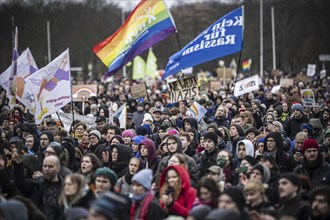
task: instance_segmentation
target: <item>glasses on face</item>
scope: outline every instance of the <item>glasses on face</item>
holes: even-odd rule
[[[175,142],[167,142],[167,145],[175,145],[177,143]]]

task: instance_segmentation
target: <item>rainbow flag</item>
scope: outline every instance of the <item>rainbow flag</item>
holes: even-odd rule
[[[250,70],[252,62],[252,61],[253,60],[249,59],[242,62],[242,68],[243,72]]]
[[[141,0],[135,9],[134,9],[125,22],[115,33],[103,41],[94,46],[93,50],[105,65],[108,66],[108,71],[105,76],[110,76],[112,75],[135,57],[155,44],[161,41],[171,34],[176,30],[173,20],[163,1],[159,0],[147,1],[149,0]]]

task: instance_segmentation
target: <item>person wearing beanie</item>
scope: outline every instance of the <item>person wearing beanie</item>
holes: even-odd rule
[[[255,157],[258,157],[259,156],[264,152],[265,148],[265,136],[261,135],[259,135],[254,139],[256,139],[255,144],[256,151],[255,152]]]
[[[132,204],[130,212],[130,220],[138,219],[143,220],[164,219],[165,216],[163,211],[159,205],[154,199],[154,194],[152,190],[151,191],[151,186],[153,178],[153,173],[151,169],[143,169],[134,175],[132,179],[132,189],[133,195],[132,200]]]
[[[303,144],[301,150],[303,158],[301,164],[298,165],[294,170],[295,173],[304,175],[308,177],[312,183],[312,186],[317,186],[321,180],[324,173],[325,173],[330,170],[330,164],[324,161],[322,154],[319,150],[319,146],[317,142],[313,139],[307,139]]]
[[[245,199],[242,191],[238,189],[234,188],[228,188],[223,191],[218,200],[218,208],[226,210],[234,211],[240,215],[240,219],[249,219],[248,216],[248,215],[245,211],[246,207],[247,207]]]
[[[137,105],[137,112],[136,110],[133,114],[133,122],[135,125],[136,126],[135,129],[142,124],[143,124],[143,122],[144,116],[146,112],[144,108],[144,103],[142,102],[138,102]]]
[[[36,154],[41,162],[44,158],[45,157],[45,153],[46,149],[49,144],[49,143],[54,141],[54,135],[49,131],[43,131],[40,136],[39,141],[40,139],[40,148],[38,152]]]
[[[95,190],[98,196],[99,196],[105,193],[105,192],[114,191],[114,187],[116,183],[117,179],[117,176],[114,171],[106,167],[102,167],[97,169],[94,174],[95,182]]]
[[[200,176],[204,176],[209,168],[210,167],[217,164],[217,156],[219,152],[219,150],[217,146],[218,140],[218,135],[214,132],[207,132],[204,137],[203,142],[205,149],[200,155],[201,160],[200,171]]]
[[[97,130],[93,130],[88,133],[89,144],[86,150],[85,149],[85,154],[88,153],[94,153],[99,157],[101,153],[99,152],[101,151],[99,147],[98,149],[99,146],[103,146],[103,143],[101,133]]]
[[[139,135],[135,136],[132,140],[132,145],[131,143],[132,150],[131,150],[132,152],[132,156],[139,158],[141,157],[139,150],[139,146],[141,142],[142,143],[143,140],[147,139],[146,137]]]
[[[113,220],[130,219],[130,213],[131,203],[130,198],[126,196],[121,194],[110,192],[106,192],[106,193],[102,195],[92,203],[89,209],[88,219],[100,219]]]
[[[136,128],[136,134],[139,136],[143,136],[147,138],[148,136],[149,138],[148,129],[143,125],[139,126]]]
[[[50,155],[54,155],[58,157],[60,161],[61,168],[60,169],[59,176],[64,179],[66,175],[71,174],[72,172],[71,170],[67,168],[64,164],[66,163],[68,159],[68,155],[67,151],[65,151],[63,146],[59,143],[54,141],[50,143],[46,149],[45,153],[45,157],[46,157]]]
[[[309,218],[311,210],[308,202],[302,199],[303,198],[299,195],[299,191],[301,184],[301,182],[298,175],[294,173],[288,172],[281,175],[279,179],[279,184],[278,188],[280,200],[280,207],[278,210],[278,217],[279,219],[284,216],[290,216],[296,219],[302,220],[306,220]]]
[[[124,144],[125,144],[130,146],[132,142],[132,140],[135,136],[134,132],[131,130],[126,130],[122,132],[122,135],[121,135],[124,142]]]
[[[12,200],[5,201],[1,201],[0,204],[0,213],[2,218],[0,219],[11,220],[28,220],[28,211],[25,205],[21,202],[17,200],[11,199]]]
[[[322,143],[320,142],[323,141],[324,137],[324,130],[322,126],[321,122],[319,118],[310,118],[309,123],[313,128],[312,138],[314,138],[318,143]]]
[[[206,217],[211,211],[212,210],[210,206],[206,205],[200,205],[193,207],[191,211],[190,211],[188,215],[187,220],[204,220]],[[232,218],[231,220],[233,220]]]
[[[308,123],[303,123],[300,128],[300,131],[305,132],[309,138],[312,138],[313,132],[313,127]]]
[[[237,143],[240,141],[245,139],[245,137],[243,129],[239,124],[231,124],[229,127],[229,129],[230,141],[227,142],[227,146],[226,146],[231,152],[233,156],[234,154],[236,158],[236,151]]]
[[[250,179],[253,180],[257,180],[263,183],[267,184],[270,179],[270,172],[269,168],[261,164],[256,164],[252,169]]]
[[[293,116],[284,124],[283,128],[286,133],[291,140],[293,140],[295,136],[300,130],[301,125],[304,123],[308,123],[309,121],[308,117],[304,114],[304,110],[301,104],[297,103],[296,103],[291,106]]]

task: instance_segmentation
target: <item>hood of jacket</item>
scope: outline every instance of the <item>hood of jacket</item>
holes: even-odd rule
[[[253,145],[251,141],[244,139],[246,140],[242,140],[237,143],[236,151],[236,155],[238,156],[238,152],[240,143],[243,143],[245,147],[246,155],[250,155],[250,156],[254,157],[254,149]]]
[[[139,150],[141,145],[145,145],[148,151],[147,162],[148,160],[149,166],[153,165],[154,162],[156,157],[156,151],[154,142],[150,139],[146,139],[142,141],[139,145]]]
[[[182,153],[181,154],[183,153],[182,143],[181,140],[178,135],[171,135],[169,136],[168,137],[167,141],[170,139],[174,139],[176,141],[177,145],[177,149],[175,153]],[[174,153],[170,152],[169,153],[170,155],[174,154]]]
[[[282,151],[283,141],[281,133],[277,132],[271,132],[266,136],[265,141],[265,151],[268,151],[267,147],[266,143],[267,145],[267,139],[271,137],[274,138],[274,139],[276,143],[276,147],[278,152],[281,152]]]
[[[170,169],[174,169],[177,173],[180,178],[181,182],[181,185],[182,189],[186,190],[190,188],[191,186],[190,177],[187,169],[184,167],[180,165],[173,165],[166,167],[162,173],[160,179],[160,187],[161,189],[166,180],[167,173]]]
[[[198,123],[196,119],[194,118],[186,118],[182,120],[182,126],[185,131],[184,124],[186,122],[187,122],[191,124],[191,126],[197,130],[198,130]]]

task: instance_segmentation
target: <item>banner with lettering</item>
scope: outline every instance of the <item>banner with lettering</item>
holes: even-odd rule
[[[182,49],[170,57],[166,67],[162,79],[179,72],[183,69],[203,63],[217,58],[226,56],[240,51],[242,47],[243,37],[244,15],[244,8],[243,6],[226,15],[214,23],[201,33],[192,41]]]
[[[26,79],[26,86],[31,92],[34,96],[36,101],[35,110],[34,112],[36,124],[40,124],[45,117],[54,113],[71,101],[71,79],[70,66],[69,49],[68,49],[46,66],[36,72],[27,78]],[[41,83],[35,83],[41,80]]]
[[[239,96],[247,93],[252,92],[256,90],[259,90],[259,79],[258,75],[254,75],[254,76],[246,78],[242,80],[236,82],[234,92],[234,96],[238,97]]]

